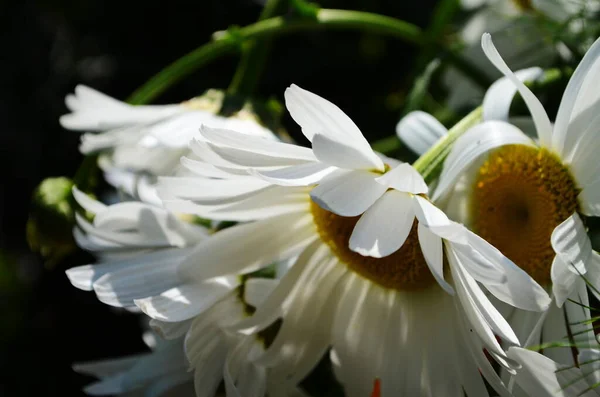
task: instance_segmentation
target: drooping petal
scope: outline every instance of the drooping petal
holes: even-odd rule
[[[233,131],[220,129],[211,128],[207,126],[201,126],[200,133],[207,141],[216,145],[267,156],[286,158],[313,162],[316,160],[310,149],[298,145],[281,142],[259,136],[254,136]]]
[[[228,277],[219,277],[201,282],[183,284],[169,290],[163,292],[159,295],[134,300],[134,302],[144,313],[150,317],[161,321],[174,322],[186,321],[205,311],[239,285],[239,279],[233,275]]]
[[[259,307],[268,297],[278,284],[278,280],[263,278],[250,278],[245,282],[244,289],[244,301],[255,308]]]
[[[412,202],[413,198],[408,194],[392,190],[387,192],[374,203],[361,217],[357,223],[350,237],[349,244],[350,249],[364,256],[379,258],[387,256],[398,250],[404,243],[410,232],[415,217]]]
[[[361,214],[365,211],[378,199],[385,193],[387,187],[379,183],[375,180],[376,174],[365,171],[356,170],[358,171],[352,171],[324,180],[309,193],[313,201],[326,210],[342,216],[356,216]]]
[[[586,263],[592,254],[591,242],[590,241],[582,221],[577,213],[574,213],[554,229],[551,236],[551,244],[558,257],[559,255],[564,263],[565,262],[572,271],[577,274],[585,274],[586,270]]]
[[[450,294],[454,294],[454,289],[449,283],[444,280],[443,255],[442,238],[433,233],[423,224],[419,222],[418,229],[418,235],[420,247],[429,269],[439,285],[447,292]]]
[[[203,280],[230,274],[248,273],[275,262],[287,259],[296,255],[307,245],[316,238],[312,217],[295,214],[285,214],[246,224],[237,225],[223,230],[215,234],[210,238],[199,243],[194,249],[194,253],[187,258],[181,265],[179,270],[180,274],[195,280]]]
[[[481,156],[495,148],[502,146],[511,144],[534,145],[531,139],[520,130],[511,124],[499,121],[487,121],[475,126],[458,138],[453,147],[444,164],[444,167],[439,179],[439,183],[432,197],[434,202],[443,197],[457,183],[459,179],[473,162]]]
[[[269,182],[282,186],[307,186],[319,183],[323,178],[329,175],[338,168],[321,163],[308,163],[299,165],[282,168],[270,171],[254,171],[253,174]]]
[[[558,307],[562,307],[563,304],[568,298],[574,290],[576,281],[579,276],[569,268],[569,264],[564,261],[560,255],[556,255],[553,261],[551,268],[552,290]]]
[[[570,396],[591,397],[597,397],[597,393],[593,390],[589,390],[589,386],[582,375],[581,370],[575,367],[571,368],[562,366],[539,353],[518,347],[511,347],[508,351],[508,356],[518,362],[522,367],[517,373],[515,377],[516,383],[526,392],[532,397]]]
[[[105,204],[93,199],[86,194],[81,191],[75,186],[73,186],[72,191],[73,196],[79,205],[85,210],[94,214],[97,214],[102,212],[108,208]]]
[[[487,90],[482,103],[483,116],[483,120],[494,120],[509,121],[509,111],[513,99],[518,90],[512,80],[505,76],[494,82]],[[543,69],[536,67],[519,70],[514,73],[515,77],[522,82],[534,80],[543,75]]]
[[[495,296],[502,301],[520,309],[535,311],[543,311],[547,309],[551,302],[551,300],[547,293],[536,281],[493,246],[483,239],[472,232],[468,232],[468,237],[471,247],[477,251],[496,268],[499,273],[505,276],[505,281],[501,283],[488,284],[484,286]]]
[[[561,155],[565,155],[572,151],[584,130],[582,127],[586,125],[592,117],[597,115],[600,104],[600,95],[595,87],[600,83],[600,40],[596,40],[587,52],[571,77],[563,95],[556,118],[552,140],[553,148]],[[576,154],[572,153],[573,160],[576,160]],[[576,123],[578,128],[574,128]]]
[[[312,143],[313,152],[318,159],[326,164],[347,169],[358,169],[383,171],[385,167],[382,161],[369,146],[359,145],[354,145],[352,141],[339,139],[335,139],[323,134],[319,133],[314,135]]]
[[[427,194],[429,189],[422,176],[409,164],[403,163],[376,179],[377,182],[389,188],[395,189],[401,192],[406,192],[414,194]]]
[[[287,109],[294,120],[302,127],[302,131],[309,141],[312,141],[315,134],[322,134],[327,135],[330,139],[334,139],[342,141],[352,141],[352,146],[366,148],[370,148],[370,146],[356,125],[339,107],[319,96],[292,84],[289,88],[287,88],[284,95]]]
[[[484,33],[482,37],[482,47],[485,54],[495,67],[514,83],[529,109],[537,129],[538,137],[541,145],[549,148],[552,144],[552,126],[545,110],[538,98],[532,93],[530,89],[523,84],[508,67],[494,46],[490,33]]]
[[[438,141],[438,139],[446,135],[448,131],[438,120],[428,113],[421,111],[413,111],[402,118],[396,126],[396,132],[399,138],[414,152],[420,155],[423,154]]]

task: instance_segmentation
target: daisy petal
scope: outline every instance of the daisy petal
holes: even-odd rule
[[[454,295],[455,292],[453,287],[444,280],[443,259],[443,254],[442,239],[430,231],[422,223],[418,223],[418,235],[420,247],[429,269],[439,285],[449,294]]]
[[[517,373],[515,377],[516,383],[529,395],[533,397],[566,396],[597,397],[595,390],[591,389],[583,377],[580,369],[574,367],[570,368],[563,366],[536,352],[518,347],[512,347],[508,349],[508,356],[518,362],[522,367]]]
[[[483,33],[481,41],[482,47],[485,54],[495,67],[514,83],[529,109],[537,129],[538,136],[541,146],[550,147],[552,143],[552,126],[543,106],[539,100],[515,75],[506,64],[494,46],[490,33]]]
[[[581,207],[581,211],[584,215],[591,216],[600,216],[600,179],[596,179],[595,181],[585,186],[580,193],[578,197]]]
[[[553,261],[551,268],[552,290],[558,307],[561,307],[574,290],[576,281],[579,276],[575,272],[570,269],[568,264],[563,261],[562,256],[556,255]]]
[[[547,309],[551,302],[551,300],[547,293],[536,281],[493,246],[483,239],[475,234],[469,231],[468,238],[471,247],[478,252],[497,269],[497,271],[505,277],[505,281],[499,284],[483,284],[494,296],[502,301],[520,309],[534,311],[543,311]]]
[[[370,146],[355,123],[337,106],[323,98],[317,95],[292,84],[284,93],[286,106],[292,118],[302,127],[302,131],[308,140],[312,142],[315,134],[321,134],[326,135],[331,139],[342,141],[350,140],[353,146],[371,150]]]
[[[512,101],[517,92],[517,88],[511,79],[507,77],[502,77],[493,83],[488,89],[485,95],[482,103],[483,115],[483,120],[497,120],[508,121],[509,117],[509,112]],[[521,82],[535,80],[543,75],[543,69],[536,67],[519,70],[514,73],[516,78]]]
[[[312,216],[304,216],[296,214],[284,214],[255,222],[237,225],[223,230],[213,235],[196,246],[192,255],[182,262],[179,270],[180,274],[195,280],[203,280],[230,274],[248,273],[275,262],[286,259],[295,255],[316,237],[312,220]]]
[[[319,183],[322,179],[336,170],[336,167],[332,167],[322,163],[309,163],[287,167],[270,171],[252,171],[253,174],[269,182],[282,186],[306,186]]]
[[[420,174],[409,164],[403,163],[376,179],[377,182],[389,188],[392,188],[401,192],[405,192],[415,194],[428,194],[428,187]]]
[[[160,295],[134,300],[134,302],[145,314],[154,319],[170,322],[179,322],[188,320],[198,315],[209,308],[236,287],[239,283],[238,277],[231,276],[229,277],[219,277],[201,282],[185,284],[176,287],[161,293]]]
[[[266,138],[259,136],[255,136],[228,130],[210,128],[203,125],[200,129],[200,134],[208,141],[216,145],[240,150],[268,156],[288,158],[297,160],[312,161],[316,160],[310,149],[298,145],[285,143]]]
[[[552,139],[553,147],[559,154],[563,155],[568,154],[584,132],[584,128],[573,128],[572,124],[578,119],[578,124],[587,125],[590,119],[598,114],[598,107],[600,104],[600,96],[596,88],[600,81],[600,40],[596,40],[587,52],[571,77],[562,97],[555,121],[554,132]],[[573,155],[574,161],[577,156]]]
[[[392,190],[387,192],[380,198],[361,216],[354,229],[349,241],[349,248],[354,251],[364,256],[379,258],[387,256],[395,252],[403,245],[411,230],[414,220],[414,213],[412,205],[412,197],[408,194]]]
[[[554,250],[571,269],[576,274],[585,274],[586,270],[586,263],[592,254],[591,243],[584,226],[578,214],[574,213],[568,218],[554,229],[551,236],[551,243]]]
[[[444,196],[458,181],[463,175],[470,165],[482,155],[497,147],[513,144],[529,145],[534,146],[533,141],[520,130],[514,126],[508,123],[499,121],[487,121],[475,126],[458,138],[446,160],[441,174],[439,180],[440,182],[435,191],[432,198],[434,202]]]
[[[442,137],[446,135],[448,131],[438,120],[428,113],[421,111],[414,111],[409,113],[400,120],[396,127],[397,136],[414,152],[420,155],[424,154],[430,148]]]
[[[263,278],[250,278],[245,282],[244,289],[244,301],[255,308],[259,307],[266,299],[275,288],[278,284],[278,280]]]
[[[365,211],[378,199],[385,193],[387,187],[375,181],[376,174],[371,173],[366,171],[356,170],[337,175],[322,181],[318,186],[311,190],[310,195],[313,201],[326,210],[342,216],[356,216],[361,214]]]
[[[312,143],[312,148],[316,158],[326,164],[342,168],[351,169],[377,170],[383,171],[385,167],[382,161],[374,152],[370,146],[358,146],[350,142],[339,139],[334,139],[323,134],[315,134]]]
[[[80,190],[75,186],[73,186],[72,191],[73,196],[79,205],[85,210],[94,214],[100,213],[107,209],[106,205],[92,198]]]
[[[420,196],[414,196],[415,201],[413,201],[415,213],[420,223],[429,228],[434,227],[447,226],[452,224],[453,222],[449,220],[445,213],[434,205],[428,200]]]
[[[154,319],[151,319],[149,323],[150,328],[164,339],[169,340],[175,339],[184,336],[189,329],[191,324],[193,320],[189,320],[178,322],[166,322]]]

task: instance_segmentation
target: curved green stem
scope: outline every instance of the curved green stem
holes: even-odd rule
[[[242,95],[249,96],[254,92],[262,74],[271,46],[271,40],[262,40],[260,41],[249,41],[244,44],[243,52],[234,75],[227,90],[228,93],[234,95],[238,94]],[[263,9],[259,17],[259,21],[284,13],[288,4],[288,0],[268,0]]]
[[[466,116],[453,127],[448,132],[445,136],[439,139],[434,146],[433,146],[412,165],[423,177],[426,183],[430,183],[438,177],[441,172],[444,162],[456,140],[465,132],[470,128],[481,121],[482,117],[482,107],[480,106]]]
[[[164,69],[133,93],[128,102],[134,104],[140,104],[147,103],[159,95],[171,86],[204,65],[223,55],[239,50],[240,44],[247,40],[254,40],[299,31],[319,28],[338,29],[347,29],[368,31],[399,38],[417,44],[424,42],[421,29],[414,25],[391,17],[365,12],[344,10],[320,9],[314,19],[303,18],[299,19],[287,19],[281,16],[266,19],[236,30],[232,33],[227,33],[202,46],[179,59]]]

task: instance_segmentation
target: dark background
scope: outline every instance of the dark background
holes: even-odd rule
[[[57,120],[66,110],[63,99],[80,82],[122,100],[160,69],[184,54],[209,40],[211,33],[233,24],[244,25],[256,20],[262,7],[259,0],[131,1],[84,0],[8,1],[0,2],[0,237],[0,396],[59,396],[82,395],[80,388],[94,379],[71,372],[72,363],[138,352],[144,349],[138,317],[100,304],[92,294],[72,288],[63,272],[66,268],[92,261],[84,252],[75,254],[53,267],[45,266],[40,256],[29,251],[25,238],[25,228],[32,191],[45,177],[72,175],[82,159],[77,150],[79,134],[61,129]],[[392,135],[402,107],[403,98],[415,74],[414,60],[418,50],[400,41],[362,33],[321,31],[290,35],[277,39],[257,91],[257,98],[281,97],[285,88],[292,82],[319,94],[339,105],[357,123],[369,140]],[[238,58],[232,56],[214,62],[163,94],[157,103],[180,102],[212,88],[227,88]],[[407,1],[389,0],[323,0],[322,7],[363,10],[400,18],[424,27],[436,0]],[[298,136],[299,129],[286,114],[284,124],[291,136]]]

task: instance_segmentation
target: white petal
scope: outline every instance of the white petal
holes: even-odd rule
[[[202,177],[209,178],[230,178],[235,175],[240,176],[246,176],[248,172],[244,171],[240,171],[239,169],[228,169],[224,167],[218,167],[214,165],[201,160],[195,160],[189,157],[181,157],[180,161],[183,166],[190,171],[195,174]]]
[[[312,148],[314,153],[318,160],[326,164],[342,168],[351,169],[377,170],[383,171],[385,167],[382,161],[369,146],[354,146],[351,141],[340,139],[335,139],[323,134],[317,134],[313,137]]]
[[[586,263],[592,254],[591,244],[583,223],[577,213],[574,213],[554,229],[551,236],[551,240],[552,246],[557,255],[561,257],[561,260],[567,264],[571,270],[577,274],[585,274],[586,270]]]
[[[491,328],[493,332],[505,341],[518,346],[520,343],[514,332],[508,323],[491,303],[485,295],[475,280],[461,269],[458,272],[460,280],[465,291],[469,296],[479,312],[485,320],[486,324]]]
[[[79,363],[75,363],[73,366],[73,370],[79,373],[95,376],[101,378],[108,377],[127,370],[133,366],[140,359],[148,355],[147,353],[123,357],[113,359],[109,359],[91,362]]]
[[[563,304],[573,291],[575,287],[575,283],[578,277],[579,277],[573,270],[569,269],[569,265],[562,260],[561,256],[556,255],[553,261],[551,269],[552,289],[558,307],[562,307]]]
[[[234,276],[228,277],[219,277],[201,282],[195,283],[184,284],[164,292],[157,296],[133,300],[134,302],[145,314],[154,319],[171,322],[178,322],[190,319],[206,310],[219,300],[225,296],[239,284],[238,278]]]
[[[483,111],[483,120],[496,120],[509,121],[509,110],[514,96],[517,92],[517,88],[511,79],[507,77],[502,77],[494,82],[488,89],[484,97],[482,105]],[[543,75],[543,69],[536,67],[519,70],[514,73],[516,78],[522,82],[535,80]]]
[[[176,271],[178,265],[191,251],[187,249],[176,249],[155,252],[120,261],[118,265],[111,265],[119,268],[107,272],[93,283],[94,290],[99,300],[109,305],[118,307],[133,306],[133,300],[158,294],[179,284],[181,280]]]
[[[285,301],[293,298],[314,275],[319,267],[329,259],[331,254],[329,247],[317,239],[304,249],[294,264],[290,269],[283,277],[264,303],[258,307],[253,316],[239,322],[232,327],[231,331],[241,331],[246,334],[254,333],[265,328],[279,317]]]
[[[411,230],[415,218],[412,206],[412,197],[408,194],[392,190],[387,192],[380,198],[361,216],[352,233],[349,242],[350,249],[364,256],[379,258],[387,256],[395,252],[403,245]]]
[[[295,213],[306,213],[310,211],[310,198],[306,189],[273,186],[275,187],[263,190],[249,197],[234,202],[218,205],[204,204],[196,204],[195,202],[187,200],[164,200],[164,207],[174,212],[195,214],[208,219],[215,220],[237,221],[242,222],[267,218],[284,214]]]
[[[316,160],[310,149],[300,146],[276,141],[258,136],[253,136],[229,130],[215,129],[203,126],[200,130],[201,135],[208,141],[214,144],[263,155],[277,157],[281,157],[312,162]]]
[[[320,163],[309,163],[287,167],[270,171],[255,171],[252,173],[269,182],[283,186],[306,186],[318,183],[325,177],[335,171],[337,167],[333,167]]]
[[[387,191],[387,187],[375,181],[376,174],[365,171],[357,171],[348,172],[325,180],[311,191],[310,195],[313,201],[326,210],[342,216],[356,216],[361,214],[365,211],[378,199]]]
[[[161,177],[159,180],[159,192],[164,200],[174,197],[182,199],[189,199],[199,203],[211,204],[223,204],[229,201],[237,201],[244,198],[249,197],[272,186],[269,182],[257,178],[231,179],[213,179],[186,177]]]
[[[73,196],[79,205],[85,210],[94,214],[102,213],[107,207],[107,206],[98,201],[93,199],[89,196],[81,191],[75,186],[73,186],[72,191]]]
[[[191,324],[192,320],[188,320],[179,322],[166,322],[154,319],[151,319],[149,323],[150,328],[160,336],[164,339],[170,340],[178,338],[184,336],[189,329]]]
[[[321,134],[326,135],[331,139],[342,141],[349,141],[353,147],[360,147],[366,150],[370,149],[370,146],[358,128],[350,118],[340,109],[336,105],[317,95],[303,89],[293,84],[285,91],[285,95],[286,106],[292,117],[302,128],[302,131],[311,143],[315,134]]]
[[[298,214],[285,214],[266,219],[261,221],[238,225],[222,230],[196,246],[193,253],[181,264],[180,273],[195,280],[202,280],[230,274],[248,273],[277,261],[284,260],[297,254],[310,242],[317,236],[312,221],[312,216],[298,216]]]
[[[466,284],[466,280],[469,276],[465,273],[463,268],[456,261],[456,259],[450,250],[448,253],[448,260],[449,260],[456,291],[461,303],[461,305],[472,328],[481,339],[489,352],[502,359],[505,359],[505,353],[499,344],[490,326],[487,321],[486,316],[480,310],[474,296]]]
[[[543,106],[539,100],[513,73],[506,64],[494,46],[491,37],[490,33],[484,33],[482,37],[482,47],[484,52],[488,58],[500,72],[501,72],[514,83],[529,109],[537,129],[538,137],[541,145],[545,147],[551,147],[552,141],[552,126]]]
[[[418,223],[418,235],[420,247],[429,269],[439,285],[447,292],[453,295],[454,291],[453,287],[444,280],[443,257],[442,239],[430,231],[422,223]]]
[[[395,189],[401,192],[406,192],[414,194],[427,194],[429,189],[422,177],[410,164],[403,163],[376,179],[377,182],[389,188]]]
[[[433,201],[435,202],[446,194],[458,181],[463,175],[466,169],[477,159],[482,155],[498,147],[511,144],[520,144],[533,146],[533,142],[521,131],[517,128],[507,123],[499,121],[487,121],[475,126],[458,138],[445,161],[443,169],[439,179],[439,183],[433,195]]]
[[[420,196],[415,196],[413,202],[415,213],[420,223],[429,228],[434,227],[447,226],[452,224],[452,221],[450,221],[444,212],[438,208],[428,200]]]
[[[546,310],[550,304],[551,300],[546,291],[524,271],[514,264],[511,260],[506,257],[498,250],[486,241],[473,233],[469,232],[468,237],[472,248],[479,252],[482,256],[495,266],[498,271],[505,276],[505,282],[498,284],[495,283],[484,285],[490,292],[500,300],[523,310],[540,311]]]
[[[582,116],[587,120],[591,117],[597,115],[600,102],[600,96],[595,88],[600,82],[599,66],[600,58],[600,40],[596,40],[595,42],[587,52],[573,74],[563,94],[557,115],[552,139],[553,147],[559,154],[564,155],[569,153],[577,142],[584,130],[581,128],[572,128],[575,120]],[[572,157],[576,158],[575,152]],[[587,115],[583,115],[584,111]]]
[[[259,307],[267,298],[275,288],[278,284],[278,280],[263,278],[250,278],[245,282],[244,287],[244,301],[255,308]]]
[[[413,111],[402,118],[396,126],[396,132],[399,138],[414,152],[420,155],[424,154],[430,148],[442,137],[446,135],[448,131],[440,122],[431,115],[422,111]]]
[[[593,397],[597,397],[595,390],[588,390],[589,386],[585,381],[579,368],[570,368],[563,366],[536,352],[517,347],[511,347],[508,351],[508,356],[520,363],[522,367],[517,373],[515,378],[518,385],[532,397],[570,396]]]
[[[233,148],[225,146],[216,145],[209,142],[207,145],[213,153],[217,154],[221,159],[226,161],[223,165],[231,164],[238,167],[270,168],[274,167],[289,166],[303,164],[316,161],[314,159],[310,160],[298,159],[287,157],[284,152],[279,156],[275,154],[265,154]],[[211,162],[216,165],[220,165],[221,163]]]

